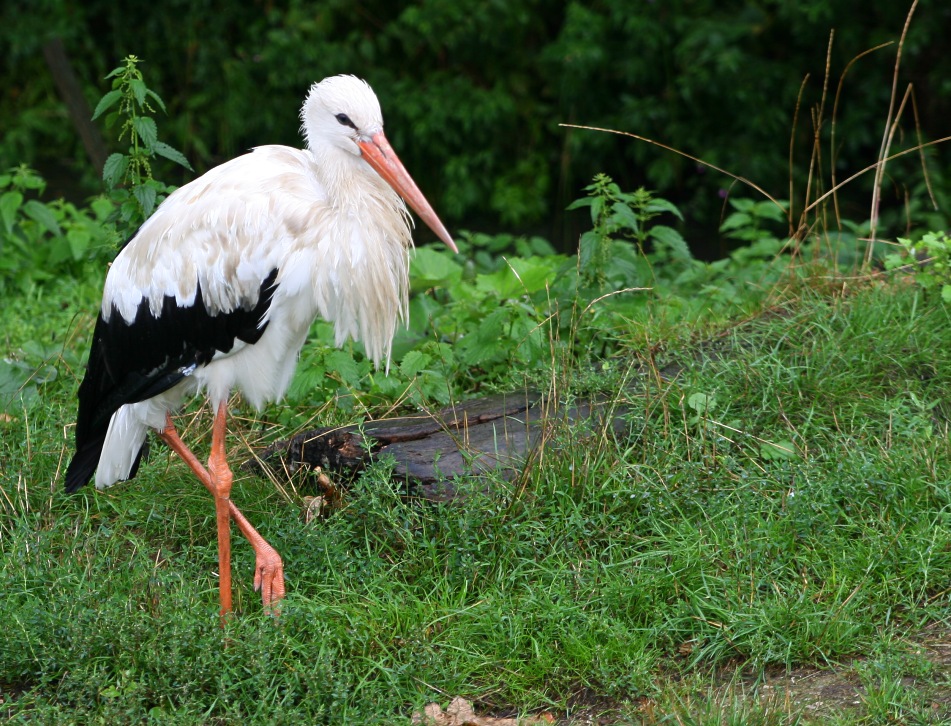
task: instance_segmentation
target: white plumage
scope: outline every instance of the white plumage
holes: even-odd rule
[[[400,193],[445,243],[455,250],[452,240],[385,140],[379,103],[367,84],[351,76],[337,76],[313,85],[301,111],[306,150],[267,145],[217,167],[171,194],[118,255],[107,276],[88,367],[81,389],[76,434],[77,451],[66,474],[67,491],[78,489],[96,472],[97,488],[134,476],[149,428],[180,443],[168,417],[187,397],[204,390],[222,420],[230,391],[237,389],[255,408],[282,397],[290,382],[301,346],[316,315],[333,323],[338,346],[351,338],[361,342],[374,363],[388,362],[396,325],[407,316],[409,253],[412,247],[411,222]],[[213,470],[207,486],[221,499]]]
[[[402,200],[386,184],[352,185],[350,197],[329,196],[321,167],[310,152],[269,145],[227,163],[171,194],[157,214],[147,221],[115,261],[106,279],[101,314],[108,323],[113,305],[128,324],[134,321],[142,298],[148,299],[151,315],[159,317],[165,296],[174,296],[177,307],[192,307],[200,285],[206,310],[214,316],[257,303],[261,282],[273,268],[278,270],[274,297],[260,324],[268,323],[260,340],[251,346],[238,340],[228,353],[217,352],[212,363],[198,367],[175,387],[153,399],[123,406],[116,415],[131,425],[113,427],[106,439],[95,482],[99,488],[127,478],[132,465],[127,451],[140,448],[148,428],[164,428],[166,410],[176,410],[184,397],[206,388],[214,410],[236,387],[256,409],[282,396],[290,382],[299,350],[316,315],[334,324],[337,345],[351,338],[363,342],[368,357],[378,364],[388,357],[397,322],[405,316],[408,284],[408,250],[412,243]],[[376,182],[380,177],[367,166],[365,175]],[[125,467],[113,465],[117,459],[126,462]],[[117,439],[111,431],[124,431]]]

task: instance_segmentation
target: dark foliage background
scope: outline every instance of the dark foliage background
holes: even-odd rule
[[[80,199],[99,190],[98,172],[89,162],[44,60],[43,45],[61,38],[91,106],[109,86],[102,78],[128,53],[141,57],[148,82],[168,103],[168,117],[159,119],[163,137],[187,154],[197,173],[262,142],[299,145],[297,110],[310,83],[327,75],[347,72],[367,78],[381,98],[392,143],[451,228],[540,233],[565,251],[574,249],[586,214],[563,210],[597,171],[609,173],[625,189],[645,185],[680,205],[695,255],[717,257],[730,245],[716,234],[730,179],[655,146],[611,135],[559,128],[560,121],[616,128],[657,140],[752,179],[779,198],[789,197],[791,134],[796,195],[804,189],[813,134],[812,112],[821,99],[830,32],[834,31],[824,124],[827,139],[836,85],[850,60],[875,45],[899,39],[910,4],[854,0],[756,1],[671,0],[666,2],[529,0],[326,0],[259,0],[243,3],[172,0],[151,4],[110,0],[13,0],[0,10],[0,46],[6,68],[0,101],[0,166],[28,162],[51,179],[51,192]],[[927,0],[916,10],[903,51],[898,94],[911,82],[924,141],[951,134],[951,58],[945,51],[951,4]],[[840,179],[876,160],[889,103],[897,43],[863,57],[850,68],[839,101],[835,150]],[[926,205],[920,161],[914,153],[889,165],[884,234],[904,233],[909,211],[915,222],[937,229],[946,218]],[[843,215],[858,221],[868,218],[870,174],[843,195]],[[951,200],[940,147],[927,152],[938,202]],[[895,149],[917,142],[910,107]],[[184,183],[190,175],[170,166],[164,178]],[[802,101],[795,130],[793,121],[801,85]],[[827,172],[831,155],[826,146],[822,162]]]

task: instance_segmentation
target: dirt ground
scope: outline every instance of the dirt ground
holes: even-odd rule
[[[788,670],[780,669],[753,674],[728,668],[720,669],[707,689],[680,689],[676,706],[649,698],[642,699],[634,709],[642,723],[684,723],[682,716],[720,713],[724,715],[723,723],[739,723],[728,716],[732,712],[741,713],[745,707],[760,715],[756,723],[786,723],[785,714],[792,723],[797,715],[806,724],[822,724],[836,714],[852,713],[860,717],[866,710],[866,690],[859,675],[864,659],[855,660],[830,668],[805,667]],[[919,715],[924,713],[928,723],[951,724],[951,627],[945,624],[933,624],[906,640],[908,661],[931,663],[931,677],[926,679],[903,675],[901,684],[922,694],[916,710]],[[632,723],[632,709],[590,698],[590,702],[574,711],[570,718],[559,719],[554,722],[565,726],[609,726]],[[676,684],[670,683],[670,690],[678,690]]]

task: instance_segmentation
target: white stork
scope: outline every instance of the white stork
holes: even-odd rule
[[[255,530],[230,499],[232,479],[225,452],[227,401],[235,388],[257,409],[285,393],[312,321],[318,316],[333,323],[338,346],[350,338],[361,342],[373,363],[388,362],[396,324],[407,317],[409,251],[412,247],[411,222],[401,196],[450,249],[457,251],[453,240],[388,143],[377,98],[367,83],[352,76],[335,76],[312,85],[301,112],[306,149],[265,145],[215,168],[171,194],[122,249],[108,272],[85,375],[80,387],[74,454],[65,476],[66,492],[74,492],[95,476],[98,489],[135,476],[150,428],[181,456],[215,498],[218,533],[221,613],[231,612],[230,522],[232,518],[256,551],[254,584],[268,610],[285,595],[281,557]],[[215,413],[207,470],[181,440],[170,417],[188,397],[205,390]]]

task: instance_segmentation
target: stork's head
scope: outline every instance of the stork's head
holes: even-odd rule
[[[353,76],[342,75],[327,78],[312,85],[302,109],[302,129],[310,147],[328,143],[359,156],[361,152],[358,144],[360,140],[370,138],[383,130],[383,119],[378,99],[366,82]]]
[[[384,135],[381,109],[377,97],[365,81],[349,75],[328,77],[312,86],[301,110],[302,128],[309,148],[313,150],[331,147],[361,158],[398,193],[443,242],[454,251],[458,251],[449,233],[406,170]]]

